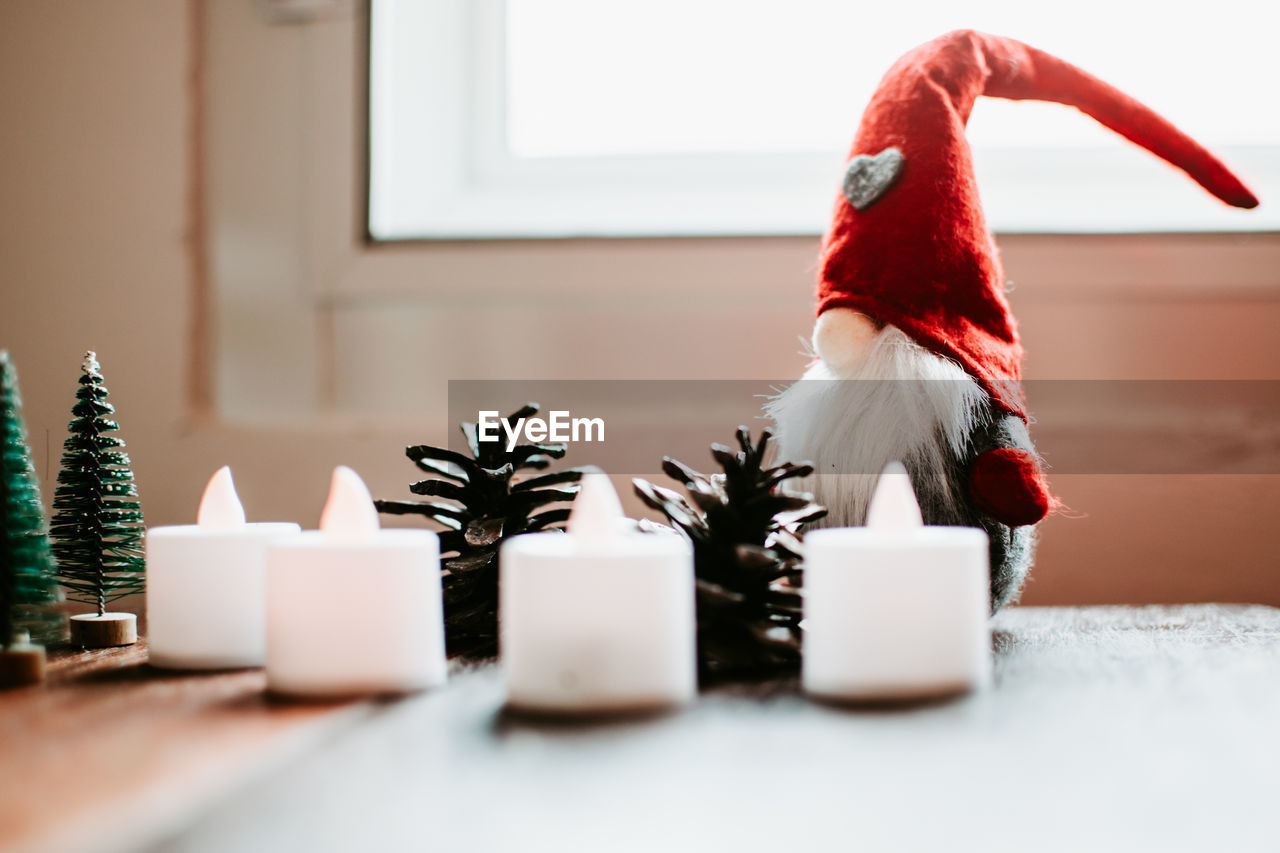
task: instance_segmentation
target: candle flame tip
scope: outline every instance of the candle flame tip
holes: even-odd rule
[[[338,465],[333,471],[329,495],[320,520],[320,529],[326,533],[338,535],[365,535],[377,531],[380,527],[373,499],[365,483],[355,470],[345,465]]]
[[[582,473],[578,494],[573,502],[568,523],[568,532],[573,535],[589,539],[598,539],[610,537],[619,529],[625,516],[619,497],[609,477],[603,470],[597,469]]]
[[[907,476],[909,479],[909,474],[904,464],[898,460],[893,460],[886,464],[881,473],[882,476],[889,475]]]
[[[213,473],[206,487],[201,500],[196,522],[202,527],[219,530],[235,529],[244,526],[246,522],[245,512],[237,494],[230,467],[224,465]]]
[[[908,470],[900,461],[891,461],[880,474],[867,511],[866,526],[884,529],[907,529],[923,526],[922,514],[913,488]]]

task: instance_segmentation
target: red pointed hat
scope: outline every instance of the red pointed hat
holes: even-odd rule
[[[845,306],[897,327],[922,346],[961,365],[1008,412],[1027,419],[1019,381],[1022,353],[1014,319],[1003,293],[1004,278],[994,240],[985,223],[964,128],[977,96],[1052,101],[1074,106],[1126,138],[1179,167],[1211,193],[1230,205],[1252,209],[1258,200],[1215,156],[1153,111],[1104,82],[1055,57],[1014,40],[966,30],[948,33],[907,53],[886,74],[864,113],[852,151],[836,212],[822,249],[817,312]]]

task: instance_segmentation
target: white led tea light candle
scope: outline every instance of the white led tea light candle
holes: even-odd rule
[[[266,558],[268,544],[280,538],[298,534],[299,525],[288,523],[247,523],[229,468],[223,467],[214,474],[203,493],[195,525],[151,527],[146,538],[149,656],[152,666],[181,669],[217,669],[262,666],[265,660]]]
[[[988,541],[983,529],[924,526],[907,471],[895,462],[882,473],[871,502],[865,527],[821,529],[809,532],[805,537],[803,687],[813,695],[840,700],[894,700],[930,697],[967,691],[988,684],[991,670]]]
[[[341,466],[333,472],[331,488],[318,531],[306,531],[286,541],[279,541],[269,549],[267,580],[267,680],[271,693],[300,697],[329,697],[410,692],[444,684],[446,674],[438,535],[427,530],[381,529],[371,496],[356,472]]]
[[[617,495],[606,474],[585,474],[566,531],[519,535],[504,543],[500,555],[500,651],[509,705],[523,710],[580,714],[660,708],[688,702],[696,695],[695,607],[692,550],[681,536],[636,533],[624,517]]]

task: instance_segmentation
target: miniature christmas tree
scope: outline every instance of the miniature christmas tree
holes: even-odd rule
[[[114,411],[94,352],[87,352],[62,459],[54,501],[53,538],[59,578],[72,600],[96,606],[96,615],[71,617],[72,641],[87,646],[126,645],[136,641],[136,621],[132,614],[107,613],[106,604],[144,589],[143,517],[124,441],[115,434],[120,425],[110,417]]]
[[[29,638],[41,643],[60,639],[63,618],[50,607],[57,601],[55,567],[49,543],[39,486],[32,462],[22,412],[17,373],[6,350],[0,350],[0,648],[4,651],[0,664],[0,683],[29,683],[43,676],[43,648],[23,641]]]
[[[523,479],[519,471],[546,469],[568,449],[564,444],[521,444],[508,451],[504,440],[479,442],[477,423],[463,422],[461,428],[472,457],[443,448],[421,445],[406,448],[406,456],[431,477],[409,485],[413,494],[445,499],[418,501],[374,501],[379,512],[423,515],[442,526],[441,538],[446,645],[449,655],[475,659],[496,656],[498,633],[498,549],[505,538],[528,532],[562,528],[569,515],[569,508],[545,508],[550,504],[573,501],[582,470],[573,468]],[[509,426],[538,412],[538,404],[530,403],[505,418]]]
[[[764,461],[771,435],[767,428],[754,446],[748,428],[739,426],[736,435],[740,451],[715,443],[710,450],[725,472],[712,476],[703,475],[672,459],[664,458],[662,470],[685,487],[690,498],[640,479],[634,481],[636,493],[646,505],[663,513],[672,525],[689,539],[694,549],[700,675],[704,681],[718,677],[756,677],[797,670],[800,662],[801,580],[800,525],[826,515],[826,510],[813,502],[810,495],[783,492],[782,482],[810,475],[813,467],[789,463],[765,468]]]

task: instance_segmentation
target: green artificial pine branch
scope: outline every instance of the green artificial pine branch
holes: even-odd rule
[[[565,444],[521,444],[508,451],[505,441],[479,442],[477,425],[466,421],[460,425],[472,457],[447,449],[423,445],[406,447],[406,454],[429,478],[410,484],[410,493],[443,500],[405,501],[376,500],[379,512],[396,515],[419,514],[441,525],[442,577],[447,652],[452,656],[474,659],[496,656],[498,637],[498,551],[504,539],[526,532],[560,529],[570,515],[567,507],[546,509],[547,505],[574,500],[582,469],[570,469],[524,478],[519,471],[545,469],[567,452]],[[505,418],[509,427],[539,411],[538,403],[530,403]]]
[[[110,417],[115,413],[94,352],[86,353],[64,450],[55,495],[52,531],[59,578],[70,599],[95,606],[101,615],[109,602],[144,590],[143,516],[124,441],[115,434],[120,425]]]
[[[50,607],[57,601],[56,569],[50,546],[43,505],[27,439],[17,374],[7,351],[0,350],[0,533],[3,537],[0,541],[0,647],[27,633],[35,642],[46,643],[61,639],[64,617]]]
[[[810,464],[765,466],[771,431],[765,429],[756,445],[746,427],[737,428],[738,451],[716,443],[710,447],[724,474],[704,475],[666,456],[662,470],[685,487],[689,498],[641,479],[633,480],[636,493],[646,505],[663,513],[672,527],[691,541],[695,566],[699,671],[704,682],[718,677],[762,677],[797,670],[800,663],[802,604],[801,596],[802,560],[800,527],[827,514],[808,494],[784,492],[782,483],[814,473]]]

